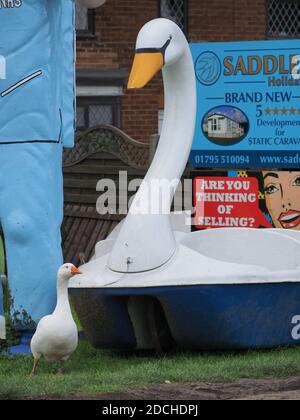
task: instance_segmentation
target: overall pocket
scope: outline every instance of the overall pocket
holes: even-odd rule
[[[6,96],[10,94],[15,91],[15,90],[20,88],[26,84],[31,82],[32,80],[37,78],[38,77],[42,76],[42,70],[39,70],[31,74],[20,80],[6,89],[2,92],[0,93],[0,97],[4,98]]]

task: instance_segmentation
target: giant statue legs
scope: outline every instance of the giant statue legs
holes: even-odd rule
[[[62,220],[63,204],[62,171],[62,144],[28,144],[26,145],[1,145],[0,165],[1,171],[0,194],[1,205],[0,210],[0,219],[5,239],[9,286],[11,301],[11,315],[12,323],[15,328],[33,329],[40,318],[54,309],[55,299],[55,287],[56,273],[62,262],[61,239],[60,228]]]

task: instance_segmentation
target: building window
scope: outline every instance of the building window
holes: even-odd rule
[[[186,0],[160,0],[160,16],[166,18],[173,20],[186,34],[187,31],[187,5],[188,1]]]
[[[215,119],[213,119],[212,130],[213,131],[217,131],[217,120]]]
[[[95,34],[94,33],[94,11],[90,10],[86,7],[80,4],[76,1],[76,30],[79,36],[80,35],[86,36],[91,35]]]
[[[120,102],[119,98],[109,97],[78,97],[77,100],[77,130],[82,131],[101,125],[112,125],[118,127],[120,126]]]
[[[300,38],[300,0],[267,0],[267,7],[268,29],[268,36],[278,38]]]

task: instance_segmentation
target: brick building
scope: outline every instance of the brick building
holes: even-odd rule
[[[130,92],[126,90],[127,79],[132,60],[137,33],[144,23],[159,16],[168,17],[175,20],[183,28],[190,42],[218,41],[258,40],[272,38],[292,38],[300,36],[300,0],[107,0],[107,4],[95,11],[88,11],[81,7],[77,7],[77,23],[78,35],[77,48],[78,128],[83,129],[103,123],[113,124],[119,127],[132,137],[146,143],[150,136],[158,132],[160,112],[163,108],[163,93],[161,76],[157,76],[149,86],[141,91]]]

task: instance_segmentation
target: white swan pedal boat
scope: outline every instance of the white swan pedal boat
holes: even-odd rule
[[[136,54],[129,83],[129,88],[142,88],[162,67],[165,90],[165,114],[161,138],[152,164],[136,196],[125,220],[108,239],[97,244],[94,260],[80,267],[83,274],[69,283],[75,306],[87,338],[96,348],[132,349],[167,348],[175,343],[181,347],[191,349],[226,349],[267,348],[298,343],[296,319],[300,319],[300,233],[273,230],[239,229],[218,229],[192,233],[180,228],[173,229],[169,212],[152,214],[153,204],[170,209],[174,192],[158,195],[161,202],[151,202],[148,197],[156,197],[153,180],[161,179],[169,181],[180,180],[190,153],[194,133],[196,110],[196,87],[194,65],[188,44],[182,32],[177,25],[167,19],[156,19],[143,26],[137,39]],[[141,213],[134,211],[142,203],[144,207]]]

